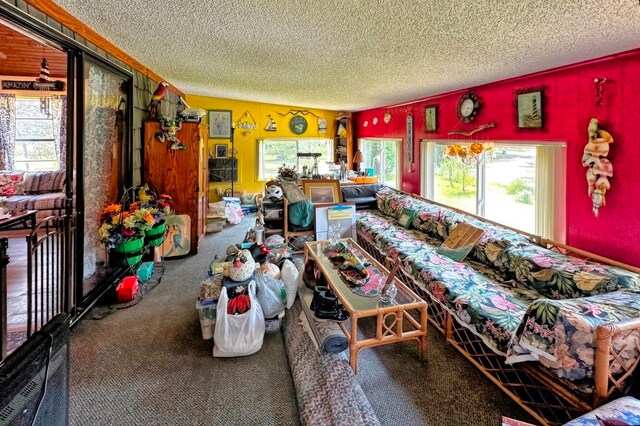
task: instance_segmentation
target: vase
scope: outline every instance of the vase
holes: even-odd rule
[[[158,223],[154,224],[152,228],[145,231],[145,241],[148,245],[152,247],[156,247],[162,244],[163,239],[165,231],[165,220],[161,219]]]
[[[132,266],[137,264],[142,260],[144,243],[145,239],[143,235],[137,235],[132,237],[113,248],[111,255],[112,259],[118,264],[124,266]]]

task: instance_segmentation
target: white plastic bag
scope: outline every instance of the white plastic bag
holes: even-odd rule
[[[247,312],[237,315],[230,315],[227,313],[228,297],[226,289],[223,287],[217,307],[213,354],[214,357],[230,357],[251,355],[262,348],[265,330],[265,324],[263,312],[259,303],[256,297],[256,284],[254,280],[249,285],[249,295],[251,306]]]
[[[264,314],[265,319],[270,319],[276,317],[281,313],[284,312],[286,299],[286,291],[282,282],[264,274],[256,273],[257,295],[258,299]]]
[[[283,263],[281,270],[281,280],[284,282],[287,296],[287,309],[291,308],[296,298],[298,285],[297,284],[298,275],[298,271],[293,263],[289,259],[285,259]]]
[[[226,217],[230,224],[238,224],[242,221],[243,213],[239,204],[231,202],[227,202],[225,209],[225,213]]]

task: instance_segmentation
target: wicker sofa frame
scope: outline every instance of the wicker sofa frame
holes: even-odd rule
[[[546,425],[563,424],[574,418],[579,416],[628,391],[631,384],[630,379],[638,364],[638,360],[628,362],[622,359],[612,342],[619,335],[625,336],[640,330],[640,318],[619,322],[607,323],[596,328],[596,350],[594,370],[594,393],[590,395],[583,392],[568,380],[559,378],[551,373],[538,362],[525,362],[507,366],[502,357],[486,346],[480,338],[458,322],[452,314],[447,311],[441,303],[421,287],[411,274],[401,269],[398,278],[428,302],[429,322],[445,335],[446,341],[458,350],[476,367],[518,404],[538,421]],[[414,198],[445,207],[488,223],[512,230],[526,236],[539,245],[571,255],[623,268],[638,273],[640,269],[575,248],[514,229],[466,212],[452,208],[414,194],[403,193]],[[362,232],[358,229],[358,243],[369,253],[389,269],[393,261],[383,252]],[[622,366],[622,372],[613,375],[611,366],[615,362]]]

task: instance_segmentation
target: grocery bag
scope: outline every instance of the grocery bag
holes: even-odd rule
[[[251,281],[248,289],[251,306],[249,310],[242,314],[234,315],[227,314],[228,297],[226,288],[223,286],[220,296],[217,307],[213,354],[214,357],[230,357],[251,355],[262,348],[265,329],[265,323],[262,309],[256,297],[256,285],[255,281]]]

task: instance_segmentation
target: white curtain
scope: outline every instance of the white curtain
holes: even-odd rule
[[[66,168],[66,145],[67,133],[66,129],[67,119],[67,97],[63,95],[61,96],[51,96],[51,111],[53,123],[53,131],[55,142],[56,159],[58,163],[58,169],[63,170]]]
[[[14,94],[0,94],[0,170],[13,170],[15,163],[15,143],[16,121],[16,99]]]
[[[549,146],[537,145],[536,162],[536,180],[535,184],[536,192],[535,196],[536,204],[536,233],[546,238],[554,239],[555,200],[556,178],[555,174],[556,164],[556,153],[560,148],[556,146]]]

